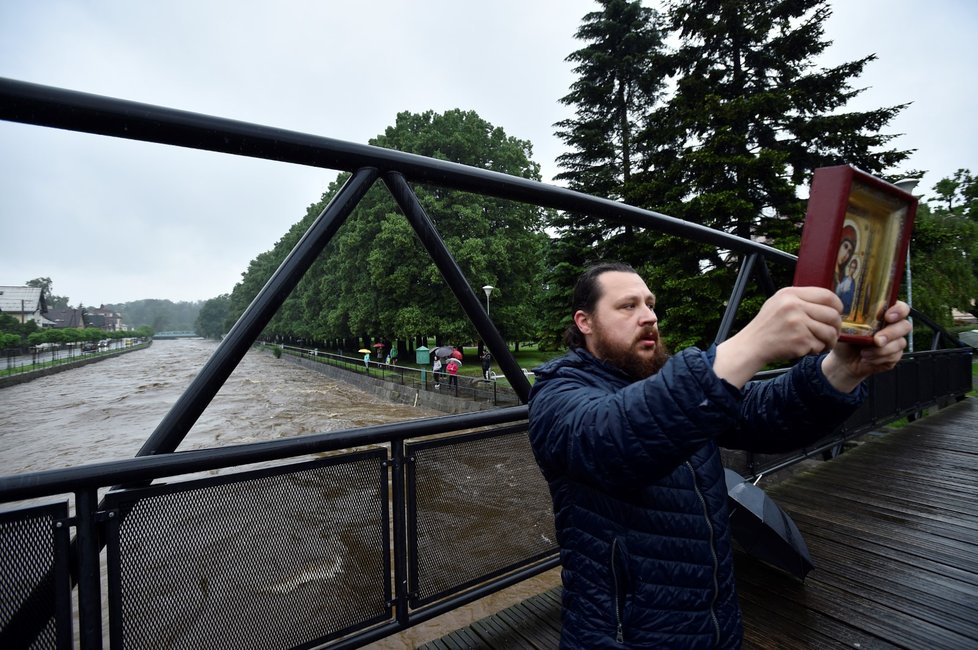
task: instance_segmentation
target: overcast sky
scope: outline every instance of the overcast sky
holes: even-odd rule
[[[531,141],[546,183],[557,171],[553,160],[564,150],[551,125],[571,115],[559,102],[575,78],[564,58],[582,45],[572,37],[584,15],[598,6],[590,0],[414,0],[257,2],[249,0],[142,2],[95,0],[3,0],[0,4],[0,76],[289,129],[364,144],[393,124],[398,111],[470,109],[509,135]],[[336,172],[0,122],[0,234],[0,285],[20,285],[36,277],[51,277],[55,293],[87,306],[151,298],[202,300],[230,292],[256,254],[269,249],[321,196]],[[918,149],[906,168],[929,170],[917,192],[927,194],[936,181],[963,167],[978,173],[978,98],[974,69],[978,56],[978,3],[971,0],[835,0],[825,36],[834,42],[823,63],[834,64],[875,53],[879,58],[856,83],[868,88],[850,108],[859,110],[912,102],[886,132],[902,134],[896,147]]]

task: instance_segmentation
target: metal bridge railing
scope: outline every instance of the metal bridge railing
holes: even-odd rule
[[[78,633],[81,647],[267,647],[357,647],[440,614],[556,565],[556,547],[549,494],[533,458],[526,433],[526,406],[474,414],[421,420],[271,442],[155,456],[0,478],[0,501],[16,506],[0,516],[0,536],[5,552],[0,561],[0,587],[5,595],[0,610],[0,647],[70,647],[73,624],[70,570],[77,581]],[[105,541],[104,561],[97,540]]]
[[[148,646],[217,647],[356,647],[443,613],[557,564],[548,491],[526,444],[526,405],[227,448],[172,453],[369,188],[379,180],[386,186],[522,403],[527,401],[530,385],[409,183],[423,183],[607,219],[712,245],[740,256],[741,266],[716,339],[727,338],[750,280],[773,293],[767,263],[793,265],[796,257],[762,244],[646,210],[517,177],[376,147],[0,78],[0,119],[23,123],[345,171],[352,174],[251,303],[133,460],[0,478],[0,502],[13,509],[0,515],[0,594],[0,647],[65,647],[72,635],[71,585],[77,581],[78,635],[81,648]],[[871,399],[853,432],[930,404],[961,397],[970,389],[970,349],[951,349],[908,359],[901,365],[917,365],[897,379],[876,378]],[[792,459],[752,457],[752,468],[774,468]],[[55,507],[16,504],[23,499],[53,499]],[[934,342],[954,346],[953,338],[937,333]]]

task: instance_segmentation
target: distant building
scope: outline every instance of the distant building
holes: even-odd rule
[[[42,327],[55,325],[45,317],[47,309],[42,289],[37,287],[17,286],[0,286],[0,312],[10,315],[22,323],[33,320]]]
[[[82,310],[68,307],[68,308],[51,309],[46,313],[46,317],[53,323],[53,327],[60,329],[69,328],[85,328]]]
[[[962,325],[978,323],[978,319],[973,314],[955,309],[952,308],[952,317],[955,325]]]
[[[123,323],[121,314],[117,313],[105,308],[104,304],[97,309],[91,308],[85,308],[83,316],[86,327],[93,327],[107,331],[120,331],[128,329]]]

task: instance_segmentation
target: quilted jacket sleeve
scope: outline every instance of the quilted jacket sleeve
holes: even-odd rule
[[[828,434],[852,414],[865,398],[868,389],[862,384],[850,394],[840,392],[833,388],[820,370],[823,357],[805,357],[786,373],[771,380],[749,382],[745,387],[738,426],[726,432],[718,441],[723,447],[766,453],[779,453],[797,449]]]
[[[737,422],[741,398],[738,391],[716,378],[706,354],[690,348],[673,357],[659,373],[647,379],[629,384],[619,379],[619,386],[607,377],[596,376],[593,367],[562,366],[551,375],[546,373],[536,382],[530,401],[530,436],[537,459],[547,476],[562,474],[574,480],[614,489],[647,484],[669,473],[688,458],[695,450],[733,426]]]
[[[672,472],[699,448],[712,441],[731,448],[771,451],[794,449],[829,432],[859,405],[865,388],[846,395],[834,390],[821,374],[818,358],[805,359],[789,372],[770,381],[751,382],[742,392],[717,377],[712,369],[714,348],[704,352],[692,347],[674,356],[657,375],[632,383],[596,372],[595,367],[569,364],[540,374],[530,398],[530,436],[536,458],[548,479],[558,475],[611,490],[644,486]]]

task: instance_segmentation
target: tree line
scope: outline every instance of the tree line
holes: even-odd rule
[[[829,45],[823,27],[832,10],[824,0],[689,0],[668,2],[662,13],[629,0],[598,0],[596,10],[585,15],[575,36],[583,45],[568,56],[577,78],[561,101],[574,115],[554,125],[567,150],[556,159],[562,171],[555,177],[569,188],[646,208],[797,253],[805,213],[806,189],[816,168],[847,163],[890,181],[921,177],[922,171],[903,168],[912,151],[895,148],[887,126],[908,104],[847,112],[846,105],[864,90],[853,85],[875,54],[832,67],[817,67],[815,60]],[[483,285],[492,285],[491,316],[506,338],[556,348],[569,319],[570,291],[577,274],[593,262],[612,259],[632,263],[652,287],[673,348],[711,342],[741,260],[730,252],[630,226],[600,222],[585,214],[553,211],[421,185],[415,190],[478,296]],[[385,189],[374,187],[266,328],[265,336],[351,350],[374,341],[466,343],[477,336]],[[977,297],[975,183],[970,170],[960,170],[937,185],[938,202],[921,205],[911,246],[915,306],[945,325],[950,323],[951,307],[972,311]],[[539,180],[531,143],[513,138],[469,110],[401,114],[372,144]],[[197,331],[220,335],[230,327],[346,179],[343,173],[275,246],[255,258],[231,293],[204,303]],[[756,287],[742,308],[746,319],[765,298]],[[775,268],[773,282],[790,285],[790,269]]]

